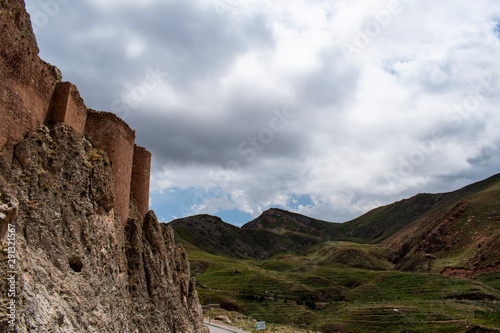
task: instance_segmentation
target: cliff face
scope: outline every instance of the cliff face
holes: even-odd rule
[[[15,312],[16,330],[22,332],[203,332],[201,309],[185,252],[174,243],[172,229],[162,229],[153,212],[148,212],[144,219],[132,202],[126,226],[114,217],[114,188],[112,172],[107,155],[95,149],[85,137],[64,124],[60,123],[49,128],[44,125],[18,142],[7,142],[1,153],[0,162],[0,278],[1,282],[0,332],[9,329],[9,314]],[[3,284],[9,277],[13,277],[15,297],[11,296],[10,283]],[[14,312],[8,304],[13,298],[17,307]],[[15,261],[7,261],[13,247]],[[14,234],[15,246],[9,242]]]
[[[115,115],[103,112],[89,112],[74,85],[62,82],[59,70],[39,59],[37,45],[23,0],[0,0],[0,160],[0,332],[204,332],[201,308],[184,250],[175,245],[171,228],[161,228],[153,212],[148,212],[150,152],[134,145],[135,133],[126,123]]]

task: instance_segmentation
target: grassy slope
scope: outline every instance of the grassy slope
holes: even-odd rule
[[[407,323],[410,330],[422,332],[465,332],[468,324],[500,328],[500,307],[494,299],[500,299],[500,277],[497,266],[500,255],[500,174],[486,180],[447,194],[424,194],[376,209],[352,221],[342,224],[318,223],[278,211],[271,214],[271,220],[260,219],[261,224],[269,223],[275,233],[289,241],[291,236],[301,239],[305,236],[345,241],[317,243],[305,252],[274,251],[279,254],[267,260],[237,259],[206,253],[196,246],[180,238],[187,250],[198,282],[198,289],[203,302],[221,302],[225,308],[241,311],[259,320],[272,321],[272,306],[274,302],[276,320],[326,332],[361,332],[372,331],[401,332]],[[461,270],[475,270],[475,280],[437,274],[447,267],[458,270],[450,273],[460,275]],[[302,227],[309,223],[313,228],[312,234]],[[395,271],[394,260],[398,261],[396,267],[410,272]],[[258,246],[268,247],[267,240]],[[268,235],[270,230],[257,230]]]
[[[355,219],[339,225],[332,226],[328,231],[331,232],[334,239],[354,241],[364,243],[378,243],[409,225],[417,218],[441,204],[448,197],[445,195],[419,194],[409,199],[405,199],[395,203],[377,208]]]
[[[485,267],[500,265],[500,174],[453,192],[442,194],[423,194],[372,210],[356,219],[341,224],[322,221],[277,209],[270,209],[257,218],[240,229],[220,221],[213,221],[211,229],[201,230],[207,223],[206,219],[214,219],[206,215],[203,221],[198,221],[195,228],[185,219],[178,221],[177,235],[211,253],[240,257],[268,258],[279,253],[292,252],[299,255],[311,247],[329,240],[340,240],[372,244],[381,244],[391,249],[400,262],[397,268],[402,270],[440,272],[448,267],[473,271],[474,276],[485,272]]]
[[[331,225],[325,232],[331,234],[334,240],[345,240],[363,243],[372,243],[377,244],[398,233],[419,220],[422,221],[443,213],[451,209],[460,202],[481,193],[493,193],[499,190],[500,186],[500,173],[483,181],[472,184],[456,191],[440,194],[419,194],[411,198],[402,200],[395,203],[377,208],[353,220],[340,224]]]
[[[348,332],[364,332],[371,331],[400,332],[404,327],[404,313],[411,329],[426,332],[466,332],[467,322],[500,328],[499,305],[487,299],[500,298],[500,292],[478,281],[433,274],[409,273],[390,271],[391,265],[387,260],[386,250],[370,245],[331,242],[303,256],[284,255],[261,261],[248,259],[244,260],[212,255],[202,251],[187,248],[198,283],[198,290],[203,303],[222,303],[225,308],[240,311],[257,319],[272,322],[272,306],[274,301],[275,321],[328,332],[338,329]],[[339,258],[354,263],[362,255],[366,262],[375,263],[377,271],[352,267],[335,260]],[[483,298],[479,300],[467,300],[467,298]]]
[[[479,274],[497,271],[500,267],[500,176],[496,175],[482,182],[477,183],[450,194],[445,205],[441,205],[439,211],[433,211],[421,216],[404,229],[389,238],[382,243],[398,253],[401,258],[399,268],[410,270],[426,270],[473,277]]]
[[[238,228],[222,221],[220,218],[207,215],[198,215],[172,221],[168,224],[174,229],[177,241],[188,244],[199,249],[209,253],[216,254],[238,258],[252,258],[265,259],[279,253],[301,253],[323,241],[321,238],[308,234],[302,234],[298,232],[293,232],[285,231],[278,233],[263,229]]]

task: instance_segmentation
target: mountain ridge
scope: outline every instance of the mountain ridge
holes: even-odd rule
[[[277,322],[323,332],[400,332],[405,331],[448,332],[496,332],[500,325],[500,201],[500,174],[451,192],[434,194],[423,193],[369,211],[359,217],[341,224],[322,221],[279,209],[269,209],[242,228],[223,223],[250,247],[254,243],[250,236],[261,239],[258,245],[267,254],[262,258],[238,252],[233,236],[207,232],[213,242],[224,243],[223,250],[216,249],[208,253],[196,239],[196,229],[189,229],[183,218],[176,221],[172,226],[176,234],[176,240],[184,245],[198,282],[197,289],[203,302],[217,303],[225,310],[242,312],[247,316],[268,321],[273,320],[270,314],[275,312]],[[196,222],[198,228],[202,228],[207,215],[199,215]],[[277,244],[294,244],[303,241],[302,246],[291,249]],[[184,233],[193,242],[187,243],[179,234],[179,226]],[[219,218],[211,217],[216,225],[224,222]]]
[[[320,239],[307,235],[302,236],[294,233],[285,236],[265,229],[239,228],[223,221],[219,217],[203,214],[193,216],[171,221],[167,225],[173,228],[175,232],[176,239],[186,246],[192,246],[209,253],[218,254],[234,257],[247,257],[261,259],[267,259],[278,253],[292,251],[290,252],[299,253],[312,246],[320,243]]]
[[[222,237],[217,233],[212,234],[211,242],[227,245],[211,249],[213,253],[235,256],[263,259],[288,251],[297,254],[328,241],[346,241],[364,244],[373,244],[390,250],[397,269],[413,271],[428,271],[465,276],[474,276],[485,270],[495,270],[500,264],[500,250],[495,245],[500,238],[494,229],[500,224],[500,214],[495,212],[500,210],[500,174],[496,174],[484,180],[467,185],[457,190],[445,193],[421,193],[409,198],[376,208],[352,220],[341,223],[323,221],[277,208],[268,209],[258,217],[239,228],[226,223],[219,218],[214,220],[208,215],[198,215],[197,225],[202,226],[204,218],[224,223],[233,231]],[[454,223],[466,223],[460,218],[468,208],[471,212],[466,219],[475,216],[469,223],[470,229],[475,238],[469,241],[463,240],[460,248],[446,242],[453,242],[449,235],[453,234],[450,230],[456,227]],[[472,251],[472,243],[476,246],[483,247],[478,258],[473,255],[469,256],[469,263],[457,262],[451,265],[447,264],[445,258],[453,256],[464,256],[463,251]],[[176,220],[170,223],[176,232],[176,237],[181,238],[177,228],[182,228],[185,237],[187,232],[194,239],[198,239],[198,229],[189,230],[191,226],[185,224],[190,218]],[[239,251],[236,243],[231,243],[231,238],[248,248],[254,248],[260,255],[254,255],[251,250]],[[483,230],[490,230],[490,235],[483,235]],[[476,216],[481,216],[480,221],[472,222]],[[210,249],[209,245],[205,243],[204,250]],[[199,241],[194,240],[193,245],[199,245]],[[470,233],[463,232],[463,239]],[[443,233],[449,236],[438,237]],[[482,243],[475,239],[483,239]],[[259,237],[263,238],[256,242]]]
[[[300,232],[304,232],[313,234],[318,233],[336,223],[337,222],[329,222],[313,218],[300,214],[288,211],[278,208],[270,208],[264,212],[257,218],[245,224],[240,228],[245,229],[245,228],[252,229],[275,229],[275,232],[285,231]],[[268,225],[264,226],[263,222],[274,224],[273,226]]]

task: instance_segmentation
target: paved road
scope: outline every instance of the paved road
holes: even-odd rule
[[[211,325],[206,322],[205,323],[205,324],[208,328],[209,326],[210,333],[227,333],[231,332],[236,333],[243,333],[248,331],[245,331],[234,328],[226,327],[228,328],[223,327],[218,325],[216,326],[212,324]]]
[[[206,325],[209,327],[210,333],[221,333],[236,332],[231,330],[226,330],[226,329],[213,326],[210,326]]]

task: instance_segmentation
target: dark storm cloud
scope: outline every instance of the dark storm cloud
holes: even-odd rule
[[[212,7],[201,9],[192,2],[171,2],[138,8],[120,7],[113,11],[98,11],[87,3],[80,3],[74,6],[62,5],[56,19],[50,22],[44,29],[54,29],[58,34],[45,39],[43,34],[41,42],[49,46],[52,56],[48,60],[59,65],[67,77],[80,81],[79,87],[87,98],[97,105],[94,107],[110,109],[109,100],[117,99],[124,88],[124,82],[134,82],[141,79],[147,67],[159,67],[170,75],[168,79],[180,89],[190,90],[193,82],[212,77],[219,77],[229,70],[238,55],[251,48],[260,47],[272,47],[273,37],[265,18],[258,15],[248,18],[235,27],[220,18]],[[144,51],[140,58],[128,58],[126,54],[127,46],[133,39],[144,44]],[[70,58],[72,66],[64,66]],[[65,27],[72,26],[69,35]],[[88,83],[94,77],[92,84]]]
[[[240,117],[242,109],[233,113],[228,110],[222,118],[215,117],[208,119],[204,117],[180,117],[183,111],[177,110],[169,114],[154,113],[144,116],[138,113],[130,116],[138,133],[148,133],[140,142],[151,149],[161,164],[194,164],[227,168],[230,161],[236,161],[243,167],[252,163],[258,158],[278,158],[300,159],[306,153],[308,144],[307,131],[295,131],[291,129],[300,125],[292,107],[272,108],[272,105],[260,105],[256,103],[244,113],[251,118]],[[136,117],[145,118],[144,120],[135,120]],[[265,115],[258,110],[267,110]],[[259,120],[252,123],[251,117]]]
[[[125,20],[132,26],[128,27],[141,36],[148,46],[146,57],[155,62],[163,63],[173,75],[177,84],[181,83],[188,84],[193,80],[208,76],[219,75],[229,68],[237,55],[250,46],[239,38],[216,14],[214,10],[200,11],[188,2],[178,2],[156,6],[137,11],[122,13]],[[269,40],[269,36],[264,34],[263,38]]]
[[[401,2],[401,11],[382,23],[378,14],[388,10],[388,2],[381,0],[290,1],[286,2],[251,1],[146,0],[142,2],[123,0],[66,2],[48,10],[44,4],[60,2],[26,0],[36,27],[42,58],[56,65],[63,71],[64,79],[76,83],[88,107],[115,112],[136,130],[137,142],[153,152],[152,193],[180,189],[204,189],[193,201],[182,203],[194,213],[238,209],[254,216],[270,206],[277,205],[327,220],[345,220],[380,204],[388,203],[419,192],[448,191],[499,172],[500,122],[498,111],[500,78],[498,24],[500,6],[493,0],[484,2],[426,1]],[[356,38],[364,38],[366,43],[355,47],[353,57],[346,57],[341,47],[343,42],[355,46]],[[217,195],[202,195],[215,187]],[[367,30],[367,26],[378,27],[375,34]]]

